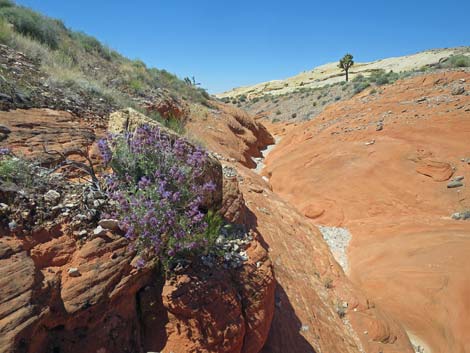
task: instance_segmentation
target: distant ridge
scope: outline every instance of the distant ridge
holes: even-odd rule
[[[306,88],[318,88],[329,84],[333,84],[344,80],[344,76],[341,70],[337,66],[337,62],[332,62],[317,67],[311,70],[302,72],[297,75],[281,80],[274,80],[260,83],[250,86],[239,87],[216,95],[218,98],[233,97],[244,95],[250,99],[263,96],[267,94],[272,95],[280,95],[292,92],[301,87]],[[456,55],[461,54],[470,56],[470,47],[459,47],[455,48],[432,49],[410,55],[386,58],[366,63],[357,63],[350,69],[350,80],[359,74],[366,76],[370,75],[374,71],[381,70],[397,72],[415,70],[425,67],[432,67],[445,60],[452,55]]]

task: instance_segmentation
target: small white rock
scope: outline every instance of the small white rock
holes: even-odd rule
[[[78,269],[79,268],[69,268],[68,271],[68,275],[71,277],[79,277],[81,275]]]
[[[49,190],[44,196],[45,201],[50,203],[57,204],[60,199],[61,195],[55,190]]]
[[[106,233],[106,231],[101,225],[97,225],[99,226],[97,227],[93,230],[93,234],[96,236],[98,236],[102,235]]]

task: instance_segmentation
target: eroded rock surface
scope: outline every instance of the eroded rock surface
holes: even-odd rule
[[[16,154],[27,156],[34,159],[39,159],[43,162],[52,162],[58,159],[58,155],[44,153],[44,149],[58,151],[64,153],[75,149],[84,150],[96,139],[95,130],[84,123],[82,119],[71,113],[63,111],[57,111],[49,109],[31,109],[25,110],[19,109],[6,112],[0,110],[0,124],[8,128],[10,131],[0,144],[14,149]]]
[[[449,218],[456,212],[463,212],[470,207],[470,192],[464,181],[470,177],[470,168],[466,162],[470,129],[470,95],[452,95],[455,86],[468,88],[469,72],[463,70],[414,77],[381,88],[374,93],[367,90],[350,100],[332,105],[310,122],[278,126],[276,132],[284,137],[267,159],[265,172],[274,191],[311,217],[313,223],[347,228],[353,237],[349,247],[349,259],[352,279],[381,307],[390,312],[406,329],[425,342],[435,352],[467,352],[470,344],[468,333],[470,300],[468,296],[470,264],[468,253],[470,249],[470,223]],[[463,176],[459,187],[447,188],[454,175]],[[382,121],[383,131],[376,131],[377,121]]]
[[[36,224],[32,230],[17,234],[3,227],[0,232],[0,352],[129,352],[159,351],[164,353],[213,352],[255,353],[260,351],[266,340],[274,310],[274,294],[275,282],[271,263],[261,239],[257,236],[242,241],[244,261],[237,262],[237,266],[207,265],[199,264],[200,268],[185,267],[166,279],[149,265],[141,269],[136,268],[136,258],[126,239],[106,222],[99,226],[97,220],[90,221],[82,231],[73,230],[68,220],[74,214],[65,213],[60,222],[50,222],[48,227]],[[222,167],[214,157],[210,158],[208,175],[218,186],[207,198],[207,207],[217,210],[224,200],[227,207],[222,213],[234,220],[243,219],[245,210],[236,178],[225,188],[226,196],[222,195]],[[67,199],[64,190],[48,190],[46,199],[52,204]],[[16,153],[29,145],[24,133],[19,139],[22,143],[9,145]],[[29,114],[30,121],[35,121],[35,111],[16,112],[8,114]],[[46,111],[54,118],[64,116],[61,112]],[[55,135],[51,133],[50,143],[63,147],[52,139]],[[86,148],[91,141],[84,139],[82,145]],[[50,126],[50,119],[46,119],[43,125]]]

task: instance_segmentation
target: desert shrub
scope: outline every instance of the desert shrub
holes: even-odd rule
[[[354,83],[355,82],[359,82],[364,80],[366,78],[361,74],[356,75],[351,81]]]
[[[153,120],[158,122],[167,128],[175,132],[180,135],[183,135],[185,132],[185,128],[184,123],[180,120],[173,116],[170,116],[165,118],[160,115],[157,111],[146,111],[148,112],[142,111],[142,113],[146,115]]]
[[[11,40],[12,34],[12,33],[11,29],[9,25],[4,19],[0,18],[0,43],[5,44],[9,44]]]
[[[113,58],[110,49],[102,45],[97,39],[86,34],[81,32],[72,32],[71,36],[86,52],[91,53],[96,53],[106,60],[110,61]]]
[[[454,68],[465,67],[470,67],[470,56],[460,54],[458,55],[451,55],[448,59],[444,66],[446,66]]]
[[[370,86],[370,83],[367,81],[362,81],[360,82],[355,82],[353,86],[354,93],[357,94],[361,92]]]
[[[369,78],[370,81],[377,84],[378,85],[383,85],[395,82],[399,77],[399,74],[396,73],[392,71],[389,71],[388,73],[383,70],[377,70],[372,73]]]
[[[144,86],[143,82],[136,78],[135,78],[131,80],[130,79],[129,86],[134,92],[135,93],[139,93],[143,92],[144,88]]]
[[[335,99],[335,101],[338,101],[342,98],[340,96],[336,96]]]
[[[281,115],[282,114],[280,110],[277,110],[276,113],[276,115]]]
[[[17,32],[30,37],[54,49],[58,48],[60,37],[60,31],[65,29],[64,25],[59,21],[48,18],[37,13],[29,9],[23,7],[9,6],[4,7],[0,7],[0,16],[6,18],[14,27]]]
[[[169,269],[173,261],[181,258],[190,259],[194,256],[207,253],[213,248],[220,229],[220,220],[212,213],[204,214],[201,210],[204,192],[213,190],[215,186],[212,182],[201,185],[200,179],[204,170],[205,153],[202,149],[192,147],[181,139],[173,138],[161,133],[160,129],[144,126],[131,135],[111,137],[98,143],[105,162],[112,168],[113,172],[107,179],[108,194],[117,204],[114,216],[120,219],[122,228],[126,231],[126,235],[142,258],[141,262],[156,260],[162,263],[165,268]]]
[[[290,116],[294,119],[297,117],[297,113],[294,113]]]
[[[362,74],[358,74],[360,75],[355,76],[351,81],[353,85],[353,90],[354,94],[357,94],[361,92],[370,86],[370,83],[369,78],[364,77]]]
[[[14,183],[22,187],[28,187],[32,185],[33,181],[33,167],[30,163],[23,159],[15,156],[11,155],[9,150],[4,148],[0,148],[0,181]]]
[[[143,61],[139,59],[136,59],[132,61],[132,64],[135,68],[143,70],[147,69],[146,65]]]
[[[0,0],[0,9],[10,7],[14,7],[14,3],[12,1],[8,0]]]
[[[276,118],[274,118],[273,120],[272,118],[272,123],[275,123],[280,122],[280,119]]]

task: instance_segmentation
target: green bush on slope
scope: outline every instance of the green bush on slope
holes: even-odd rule
[[[133,94],[141,95],[162,88],[167,89],[172,93],[192,102],[205,103],[210,97],[204,89],[188,85],[176,76],[166,71],[148,67],[140,60],[129,60],[101,43],[97,39],[83,33],[70,30],[60,21],[47,17],[7,0],[0,0],[0,43],[5,44],[31,57],[40,61],[42,69],[50,76],[49,81],[58,86],[83,86],[84,82],[88,82],[85,86],[93,86],[96,90],[113,98],[117,105],[121,102],[127,102]]]

